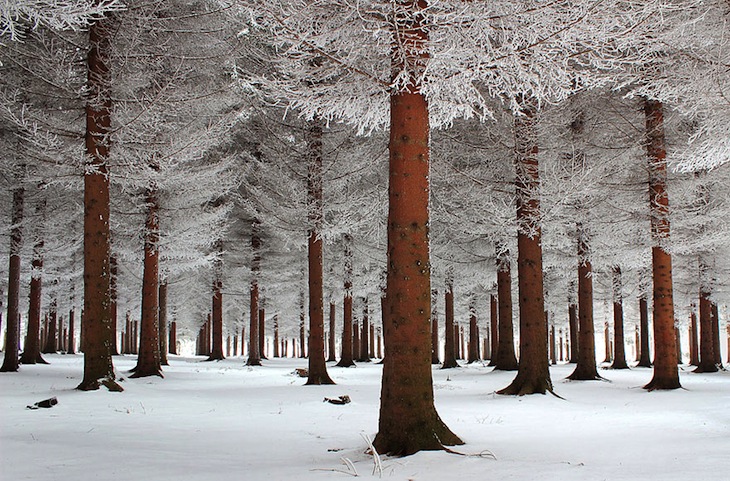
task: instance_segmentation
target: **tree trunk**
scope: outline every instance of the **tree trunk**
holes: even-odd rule
[[[713,352],[716,366],[720,369],[723,369],[722,363],[720,343],[719,316],[718,305],[714,302],[712,302],[712,315],[713,337]]]
[[[646,121],[648,163],[649,165],[650,211],[652,246],[653,314],[655,353],[653,378],[644,388],[649,390],[662,389],[675,389],[680,387],[675,343],[672,267],[672,259],[665,246],[670,240],[669,206],[667,188],[667,170],[663,120],[663,107],[661,102],[645,99],[644,106]]]
[[[712,304],[709,289],[703,284],[701,284],[699,294],[700,329],[699,362],[694,372],[700,373],[705,372],[717,372],[718,368],[715,362],[714,345]],[[701,279],[705,278],[704,277],[701,266]]]
[[[46,332],[46,343],[42,350],[42,353],[47,354],[53,354],[57,352],[58,336],[57,317],[57,303],[56,298],[52,299],[49,307],[48,324],[48,328]]]
[[[118,268],[116,256],[112,255],[110,257],[110,270],[111,274],[110,281],[110,305],[112,320],[113,340],[111,347],[112,351],[112,355],[119,355],[116,339],[117,339],[118,303],[117,283],[118,275]]]
[[[370,326],[369,322],[368,301],[366,296],[363,300],[363,315],[361,328],[359,358],[355,360],[359,362],[370,362],[369,349],[369,332]]]
[[[601,378],[597,372],[594,329],[593,306],[592,266],[590,258],[587,235],[582,226],[578,224],[578,303],[579,337],[580,348],[576,370],[567,378],[573,380],[596,380]]]
[[[541,234],[540,220],[538,151],[536,125],[537,106],[535,100],[522,98],[520,102],[522,106],[521,112],[515,118],[515,154],[518,231],[518,284],[520,315],[520,356],[518,374],[510,386],[497,392],[501,394],[515,394],[519,395],[552,392],[553,388],[549,372],[547,345],[547,327],[545,321]]]
[[[690,317],[689,331],[690,355],[690,365],[699,366],[699,341],[697,333],[697,318],[694,304],[691,308]]]
[[[432,288],[431,293],[431,363],[434,365],[440,364],[439,351],[439,337],[438,316],[437,305],[438,291]]]
[[[259,348],[261,359],[264,360],[268,359],[266,355],[266,332],[265,313],[265,309],[262,307],[264,303],[262,301],[259,306],[259,328],[258,332],[259,336]]]
[[[24,196],[24,190],[21,186],[13,190],[13,200],[10,233],[10,240],[8,284],[7,326],[6,331],[4,361],[0,368],[0,372],[17,372],[19,368],[19,359],[20,315],[19,308],[20,286],[20,258],[22,246],[22,231]]]
[[[498,301],[498,334],[499,344],[497,350],[495,365],[495,370],[513,371],[518,369],[518,363],[515,352],[514,339],[513,314],[512,293],[511,263],[509,252],[500,242],[495,245],[496,256]]]
[[[306,385],[334,384],[327,372],[324,349],[323,259],[323,242],[320,236],[323,218],[322,137],[323,129],[320,121],[316,118],[310,121],[307,141],[308,165],[307,189],[308,218],[310,227],[308,234],[308,264],[309,310],[308,377]],[[367,355],[367,345],[365,349]]]
[[[410,455],[422,450],[443,449],[444,445],[462,444],[461,440],[443,423],[435,409],[431,368],[430,309],[429,212],[429,124],[427,99],[420,91],[415,72],[411,72],[411,82],[406,92],[392,92],[390,96],[389,191],[387,270],[387,290],[384,324],[385,357],[383,367],[378,433],[373,443],[378,453],[389,455]],[[427,35],[421,23],[426,0],[410,3],[397,3],[406,10],[395,17],[394,45],[405,45],[404,53],[410,62],[420,64],[420,58],[426,56]],[[403,67],[399,55],[393,54],[394,72]]]
[[[614,357],[611,369],[627,369],[628,365],[626,360],[624,330],[623,307],[622,285],[621,272],[620,267],[616,266],[613,270],[613,307],[614,329]]]
[[[340,360],[336,365],[340,367],[350,367],[356,365],[353,361],[353,333],[352,328],[353,324],[352,313],[353,315],[352,296],[352,237],[346,234],[343,239],[344,247],[344,288],[343,311],[343,322]]]
[[[457,361],[458,339],[458,327],[454,325],[454,306],[453,279],[449,273],[446,280],[445,301],[445,336],[444,359],[442,369],[454,368],[459,366]]]
[[[572,301],[569,305],[569,322],[570,354],[569,363],[575,364],[578,362],[579,348],[579,326],[577,312],[577,305]]]
[[[280,341],[279,332],[279,320],[278,315],[274,315],[274,334],[273,345],[274,349],[273,356],[277,358],[282,356],[279,345]]]
[[[158,316],[160,348],[160,363],[163,367],[169,365],[168,359],[169,345],[169,341],[167,329],[168,316],[167,315],[167,299],[168,287],[167,280],[163,279],[160,283],[158,293],[159,311]]]
[[[75,335],[75,309],[72,307],[69,311],[69,318],[68,337],[67,354],[76,354]]]
[[[490,294],[490,338],[491,342],[490,353],[490,361],[489,366],[495,366],[498,355],[499,336],[498,331],[498,301],[495,294]]]
[[[469,340],[467,360],[468,363],[473,363],[479,361],[479,339],[476,310],[476,299],[472,294],[469,308],[470,312],[469,333]]]
[[[177,328],[176,321],[172,321],[170,324],[169,339],[169,353],[174,355],[178,355],[177,346]]]
[[[646,297],[643,295],[639,299],[640,325],[640,352],[638,366],[643,367],[651,367],[652,365],[650,355],[648,308],[648,302]]]
[[[121,386],[115,382],[111,345],[115,340],[115,331],[112,321],[110,289],[110,231],[109,216],[110,212],[108,160],[111,126],[111,73],[109,67],[111,48],[111,37],[113,30],[111,17],[105,17],[92,23],[89,29],[90,47],[87,59],[88,65],[88,78],[87,85],[89,96],[86,108],[86,124],[85,147],[88,160],[84,177],[84,304],[82,325],[84,356],[84,374],[78,390],[97,390],[101,383],[111,390],[122,391]]]
[[[37,364],[35,363],[47,364],[41,354],[40,344],[39,335],[40,337],[42,284],[43,254],[44,243],[42,237],[39,237],[34,246],[33,251],[32,268],[29,295],[29,305],[27,329],[25,339],[23,351],[19,362],[23,364]]]
[[[328,355],[327,362],[336,361],[336,339],[335,335],[336,325],[336,307],[334,302],[330,302],[329,317],[329,336]],[[276,347],[276,339],[274,344]],[[275,352],[275,357],[278,357]]]
[[[261,242],[259,230],[260,230],[260,223],[257,219],[253,219],[251,226],[251,241],[252,253],[251,270],[250,293],[250,309],[249,338],[248,357],[246,365],[251,366],[261,366],[261,360],[258,329],[259,327],[258,309],[259,297],[259,287],[258,283],[260,270],[260,262]],[[243,335],[241,339],[246,339]]]
[[[302,290],[300,293],[300,303],[299,344],[299,355],[294,357],[307,358],[307,353],[305,347],[307,344],[307,337],[305,321],[305,314],[304,293]]]
[[[159,201],[156,186],[149,187],[146,196],[147,212],[145,230],[144,255],[144,264],[142,284],[142,294],[139,351],[137,363],[133,374],[129,377],[136,378],[154,376],[163,377],[161,366],[160,353],[159,326]]]
[[[612,350],[610,332],[610,327],[608,321],[604,321],[604,336],[605,356],[604,363],[608,363],[612,362]]]
[[[212,328],[212,348],[207,360],[209,361],[226,359],[223,352],[223,314],[222,291],[222,284],[223,270],[222,261],[220,258],[215,261],[214,272],[214,277],[212,293],[212,316],[211,320]],[[217,247],[219,254],[222,254],[222,242],[218,241]]]

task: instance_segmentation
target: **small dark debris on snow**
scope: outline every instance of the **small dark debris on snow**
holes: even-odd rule
[[[344,396],[340,396],[337,398],[327,398],[325,397],[323,402],[328,402],[332,404],[341,405],[343,405],[351,402],[350,396],[346,395],[342,395]]]
[[[308,377],[309,375],[308,369],[304,368],[296,368],[294,372],[296,374],[300,377]]]
[[[52,398],[47,399],[37,402],[32,405],[29,405],[25,408],[33,410],[41,408],[50,408],[59,403],[56,397],[52,397]]]

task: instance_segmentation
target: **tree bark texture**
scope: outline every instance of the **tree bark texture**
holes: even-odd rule
[[[515,117],[515,151],[517,218],[519,223],[518,240],[518,288],[520,315],[520,358],[517,376],[509,386],[499,391],[499,394],[519,395],[552,392],[553,388],[550,376],[547,346],[547,328],[545,317],[540,216],[538,150],[536,126],[537,105],[533,98],[521,98],[522,111]]]
[[[84,356],[84,374],[78,390],[96,390],[102,384],[111,390],[122,391],[121,387],[115,381],[111,344],[116,341],[111,310],[110,281],[110,227],[109,220],[110,208],[108,164],[111,123],[111,81],[110,62],[112,26],[110,16],[92,22],[89,30],[90,48],[87,59],[88,69],[87,85],[89,96],[86,108],[86,124],[85,147],[88,160],[84,177],[84,304],[82,325]]]
[[[706,286],[701,285],[699,293],[700,331],[699,354],[699,362],[694,372],[717,372],[718,368],[715,362],[713,327],[712,323],[717,321],[713,319],[712,304],[710,297],[711,293]]]
[[[490,356],[490,361],[489,366],[495,366],[498,353],[499,338],[498,327],[499,326],[498,319],[498,302],[496,294],[490,294]]]
[[[343,322],[340,360],[336,365],[340,367],[350,367],[355,365],[353,358],[353,327],[352,282],[352,276],[353,272],[352,259],[352,238],[348,235],[344,235],[344,288],[343,311]]]
[[[159,376],[163,378],[160,359],[159,320],[159,202],[156,186],[148,188],[146,198],[147,210],[145,228],[144,255],[144,263],[142,285],[142,293],[139,350],[137,364],[131,377],[136,378],[152,376]]]
[[[643,367],[650,367],[652,366],[650,354],[649,329],[648,302],[647,297],[643,296],[639,298],[640,327],[639,325],[640,335],[640,349],[638,366]]]
[[[497,266],[498,314],[498,337],[499,341],[495,365],[495,370],[513,371],[518,369],[518,362],[515,352],[514,337],[513,314],[512,291],[511,262],[509,252],[503,245],[498,243],[495,247],[497,254],[496,260]]]
[[[623,309],[622,280],[620,267],[616,266],[613,270],[613,309],[614,331],[614,351],[613,362],[611,366],[612,369],[627,369],[628,365],[626,360]]]
[[[646,123],[648,164],[649,164],[650,212],[652,246],[653,312],[653,321],[655,352],[653,378],[644,388],[650,390],[680,388],[676,350],[676,343],[674,325],[675,321],[673,299],[672,260],[666,245],[670,239],[669,206],[667,187],[667,169],[663,119],[663,107],[661,102],[645,99],[644,104]]]
[[[72,307],[69,311],[69,322],[68,335],[67,354],[76,354],[75,333],[75,309]]]
[[[223,273],[222,260],[218,259],[215,263],[214,272],[214,276],[212,292],[212,346],[210,354],[208,358],[209,361],[225,359],[223,348],[223,311],[222,288],[222,279]],[[220,253],[222,250],[222,245],[218,245]]]
[[[117,259],[115,255],[110,255],[110,270],[111,274],[110,281],[110,299],[112,322],[112,326],[114,341],[111,346],[112,350],[112,355],[119,355],[119,351],[117,346],[118,310],[118,294],[117,290],[118,268]]]
[[[577,305],[572,301],[569,305],[569,322],[570,354],[569,362],[574,364],[578,362],[579,348],[579,327],[577,311]]]
[[[439,351],[439,336],[438,321],[437,300],[438,292],[436,289],[432,289],[431,294],[431,363],[435,365],[440,364]]]
[[[442,369],[454,368],[459,366],[457,361],[458,339],[457,327],[454,323],[454,304],[453,281],[452,277],[447,277],[445,291],[445,334],[444,361],[442,365]]]
[[[39,237],[35,243],[33,249],[32,268],[29,295],[29,304],[27,328],[23,351],[20,359],[20,363],[25,364],[47,363],[42,356],[40,346],[41,307],[42,287],[43,252],[44,244],[42,237]]]
[[[363,313],[361,329],[360,342],[359,356],[357,360],[359,362],[370,362],[369,343],[369,334],[370,328],[368,303],[367,298],[363,298]]]
[[[251,226],[251,242],[252,252],[251,269],[250,292],[250,310],[249,337],[248,358],[246,364],[250,366],[261,366],[261,360],[258,329],[259,327],[258,311],[259,307],[259,284],[261,241],[259,232],[260,228],[260,223],[257,219],[253,219]]]
[[[567,378],[573,380],[595,380],[600,379],[597,371],[594,330],[593,307],[593,294],[592,271],[587,235],[580,224],[578,230],[578,303],[579,337],[580,348],[576,370]]]
[[[328,339],[329,343],[328,348],[328,355],[327,362],[336,361],[336,353],[335,355],[336,347],[336,306],[334,302],[330,302],[329,309],[329,335]],[[276,347],[276,339],[274,344]],[[275,357],[279,356],[275,353]]]
[[[384,327],[385,356],[383,366],[378,432],[373,443],[378,453],[390,455],[410,455],[422,450],[435,450],[462,442],[441,420],[435,408],[431,368],[430,307],[429,212],[429,116],[427,99],[420,91],[416,73],[411,71],[411,83],[406,91],[390,93],[389,183],[389,205],[387,235],[387,294],[385,302]],[[405,61],[415,65],[404,65],[394,51],[393,70],[423,68],[421,58],[427,56],[427,35],[422,23],[426,0],[396,2],[399,9],[393,30],[393,45],[404,46]]]
[[[17,372],[19,367],[19,356],[20,316],[19,308],[20,286],[20,273],[22,241],[22,230],[24,199],[24,191],[23,186],[13,189],[13,199],[11,219],[8,282],[8,293],[7,322],[4,359],[0,372]]]
[[[713,337],[713,350],[715,361],[715,363],[718,367],[718,369],[723,369],[722,363],[720,343],[719,316],[719,312],[717,304],[713,300],[712,305],[712,315]]]
[[[264,302],[260,301],[259,306],[259,328],[258,332],[259,336],[259,348],[261,359],[264,360],[268,359],[266,355],[266,336],[265,309],[263,308]]]
[[[317,118],[310,121],[307,141],[308,161],[307,195],[309,227],[308,238],[308,272],[309,304],[308,377],[306,385],[334,384],[328,373],[325,359],[324,332],[323,271],[323,242],[320,236],[323,219],[322,137],[323,131],[321,123]]]
[[[473,363],[479,361],[479,339],[477,319],[476,308],[476,300],[472,297],[469,308],[470,312],[469,331],[469,339],[467,359],[467,363]]]
[[[51,304],[49,307],[46,335],[46,341],[42,349],[42,353],[49,354],[55,354],[58,350],[57,346],[58,340],[58,331],[57,322],[58,318],[57,309],[57,302],[55,298],[51,300]]]
[[[158,293],[159,310],[158,319],[159,326],[160,356],[160,363],[163,367],[169,365],[168,359],[169,345],[169,341],[167,325],[168,320],[167,311],[168,284],[166,279],[160,282]]]

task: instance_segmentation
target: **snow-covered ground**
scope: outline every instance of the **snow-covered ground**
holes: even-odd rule
[[[280,359],[265,361],[265,367],[247,368],[240,357],[212,363],[196,358],[171,356],[171,366],[165,368],[165,378],[124,379],[124,393],[75,391],[82,373],[83,356],[46,355],[51,365],[22,366],[19,373],[0,373],[0,480],[125,480],[153,481],[184,480],[344,480],[354,476],[373,478],[374,457],[366,453],[366,437],[373,437],[377,429],[381,365],[361,364],[356,368],[328,368],[336,386],[302,386],[304,380],[291,373],[298,367],[306,367],[306,360]],[[565,400],[552,396],[504,397],[493,392],[509,383],[515,373],[495,372],[481,364],[449,370],[433,369],[437,410],[445,421],[467,443],[455,449],[472,457],[439,452],[425,452],[405,458],[382,458],[382,478],[397,480],[683,480],[726,479],[730,470],[730,373],[700,374],[681,371],[682,390],[649,393],[640,388],[651,379],[651,370],[601,371],[610,382],[569,382],[564,380],[574,367],[562,364],[551,369],[556,390]],[[51,409],[28,410],[26,406],[55,395],[59,403]],[[115,357],[115,365],[122,376],[135,364],[134,357]],[[342,406],[324,403],[322,399],[348,394],[353,402]]]

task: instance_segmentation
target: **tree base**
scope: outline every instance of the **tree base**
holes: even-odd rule
[[[545,394],[548,392],[557,396],[554,391],[552,383],[549,374],[546,376],[534,376],[520,375],[519,373],[510,385],[496,392],[497,394],[504,395],[515,395],[520,396],[534,394]]]
[[[107,388],[111,392],[123,392],[124,390],[121,385],[111,378],[103,378],[105,379],[85,380],[75,388],[81,391],[94,391],[99,389],[102,385]]]
[[[259,359],[255,359],[249,358],[246,363],[246,366],[262,366],[261,360]]]
[[[220,361],[225,360],[225,357],[222,355],[215,355],[217,356],[210,355],[208,358],[203,361],[204,362],[216,361]]]
[[[718,369],[717,365],[713,363],[701,363],[691,372],[696,373],[714,373],[719,371],[722,369]]]
[[[614,370],[618,370],[629,369],[629,365],[625,362],[621,363],[622,362],[617,363],[615,360],[610,366],[606,367],[606,369]]]
[[[303,385],[333,385],[337,384],[326,374],[316,376],[309,376],[307,382]]]
[[[28,365],[35,364],[43,364],[48,365],[49,363],[44,359],[40,353],[37,354],[37,355],[33,357],[29,356],[31,358],[29,359],[25,358],[25,356],[21,356],[19,360],[19,363]]]
[[[605,380],[598,373],[596,367],[584,368],[578,365],[572,374],[565,378],[572,381],[586,381]]]
[[[646,385],[642,388],[650,392],[656,390],[670,390],[682,388],[678,379],[661,379],[654,378]]]
[[[404,438],[401,433],[397,436],[391,438],[379,432],[373,442],[373,446],[379,454],[402,457],[411,455],[421,451],[434,451],[441,450],[450,451],[446,446],[464,445],[464,442],[445,425],[437,415],[437,425],[431,430],[421,432],[420,435],[411,434]]]
[[[456,360],[445,360],[443,364],[441,365],[441,369],[447,369],[456,368],[460,367],[460,366]]]
[[[346,368],[351,367],[356,367],[356,366],[355,362],[351,360],[347,361],[341,359],[335,366],[338,367],[342,367]]]
[[[141,369],[140,370],[138,366],[134,371],[130,378],[140,378],[144,377],[157,376],[161,378],[165,378],[161,370],[162,369],[151,369],[149,370],[145,369]]]

